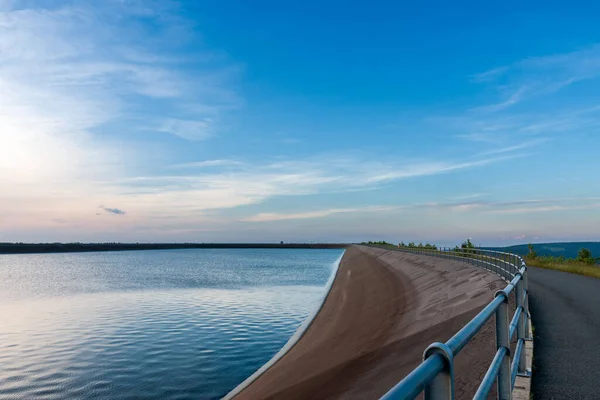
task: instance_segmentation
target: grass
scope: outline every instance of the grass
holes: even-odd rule
[[[537,258],[526,257],[525,260],[527,265],[541,268],[557,270],[591,277],[600,278],[600,265],[592,265],[572,260],[561,261],[544,257],[535,257]]]

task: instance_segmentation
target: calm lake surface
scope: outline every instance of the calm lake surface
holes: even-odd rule
[[[150,399],[219,399],[266,362],[280,349],[324,297],[326,283],[344,251],[338,249],[308,250],[262,249],[190,249],[175,250],[54,254],[0,255],[0,399],[73,399],[77,398]]]

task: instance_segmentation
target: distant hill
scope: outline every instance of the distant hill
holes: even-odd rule
[[[534,249],[539,256],[553,256],[558,257],[562,255],[567,258],[576,258],[579,250],[583,248],[589,249],[594,257],[600,257],[600,242],[561,242],[559,243],[533,243]],[[509,252],[521,255],[525,255],[529,252],[528,248],[528,244],[521,244],[519,245],[510,246],[499,248],[493,248],[497,250]]]

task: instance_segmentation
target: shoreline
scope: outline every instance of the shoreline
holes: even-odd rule
[[[306,332],[308,330],[323,307],[330,293],[338,273],[345,251],[335,262],[332,273],[325,286],[325,292],[320,302],[311,313],[307,317],[281,349],[269,360],[256,371],[224,396],[222,400],[230,400],[242,392],[282,358],[298,343]]]
[[[0,255],[5,254],[32,254],[55,253],[101,252],[112,251],[133,251],[156,250],[195,249],[332,249],[347,248],[350,244],[336,243],[0,243]]]
[[[239,400],[260,398],[281,399],[329,398],[358,399],[379,398],[420,363],[423,350],[434,341],[445,341],[457,331],[493,298],[494,291],[505,286],[505,282],[494,275],[460,262],[408,254],[391,250],[361,246],[350,246],[344,253],[332,286],[318,313],[299,339],[281,356],[263,368],[260,374],[228,394],[226,398]],[[494,325],[488,323],[456,361],[457,398],[471,398],[495,353]]]

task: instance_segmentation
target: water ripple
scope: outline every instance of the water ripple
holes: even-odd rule
[[[243,261],[228,254],[208,262],[206,252],[185,251],[104,253],[84,255],[56,255],[34,256],[0,257],[0,400],[29,399],[115,398],[126,399],[218,399],[251,374],[279,350],[323,295],[323,285],[339,252],[309,253],[304,259],[296,253],[284,259],[277,253],[255,255]],[[306,274],[313,270],[313,278],[300,277],[295,285],[291,285],[295,274]],[[168,277],[161,278],[156,270],[161,264]],[[211,261],[213,271],[203,275]],[[50,279],[46,284],[42,281],[52,275],[61,279]],[[264,260],[257,267],[252,265],[258,259]],[[269,272],[282,277],[278,282]],[[34,266],[44,272],[35,275]],[[219,281],[224,288],[213,287]],[[64,264],[71,275],[65,275]]]

